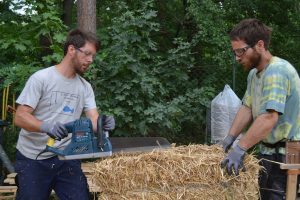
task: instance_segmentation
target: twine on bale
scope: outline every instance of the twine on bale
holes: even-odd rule
[[[259,195],[258,181],[257,181],[259,169],[258,160],[251,155],[247,155],[244,161],[246,172],[242,172],[237,176],[228,176],[220,167],[220,163],[225,156],[223,150],[219,147],[215,145],[211,146],[201,145],[189,145],[187,146],[181,146],[162,151],[155,151],[148,153],[132,155],[120,154],[107,159],[100,160],[96,162],[92,179],[95,185],[102,189],[98,199],[107,199],[111,200],[118,199],[143,199],[147,200],[190,199],[212,200],[225,199],[258,199]]]

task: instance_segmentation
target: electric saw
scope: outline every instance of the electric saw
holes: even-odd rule
[[[59,149],[54,147],[55,139],[49,138],[45,149],[42,153],[47,152],[51,152],[57,155],[61,161],[62,160],[87,159],[105,157],[111,156],[113,153],[122,152],[147,152],[151,151],[155,149],[163,149],[171,147],[170,143],[165,138],[161,137],[109,137],[108,131],[104,130],[103,127],[102,121],[103,116],[99,115],[97,122],[97,130],[96,135],[94,134],[93,127],[91,120],[87,118],[82,118],[69,123],[65,124],[66,129],[72,134],[70,143],[63,149]]]

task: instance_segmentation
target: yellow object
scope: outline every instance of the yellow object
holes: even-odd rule
[[[13,93],[13,98],[12,96],[13,100],[12,104],[13,110],[16,110],[15,105],[15,93]],[[12,122],[13,128],[15,128],[15,112],[12,112],[13,117],[12,120],[13,124]]]
[[[2,104],[2,120],[6,120],[6,112],[7,114],[6,110],[8,102],[9,86],[8,86],[6,87],[5,87],[3,91]]]
[[[54,139],[50,137],[47,142],[47,146],[52,147],[54,145],[55,141]]]
[[[6,92],[6,88],[3,89],[2,102],[2,112],[1,119],[4,120],[4,116],[5,106],[5,100]]]
[[[8,105],[9,95],[10,89],[10,85],[6,86],[8,87],[4,87],[3,91],[2,100],[2,109],[1,118],[2,120],[6,120],[7,118],[7,114],[9,106]],[[12,123],[14,129],[15,109],[16,111],[15,98],[15,93],[13,93],[12,96],[12,106],[10,106],[12,109]]]

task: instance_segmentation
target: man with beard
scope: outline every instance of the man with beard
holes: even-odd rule
[[[285,141],[290,140],[300,140],[300,81],[298,73],[295,69],[288,61],[272,55],[269,50],[270,39],[271,35],[271,29],[257,19],[247,19],[242,21],[229,33],[233,52],[237,62],[241,64],[245,70],[250,70],[247,80],[247,89],[243,98],[243,104],[239,110],[231,127],[228,134],[222,142],[223,148],[227,153],[234,141],[244,128],[249,127],[246,132],[237,144],[231,150],[222,162],[221,165],[229,175],[239,173],[239,169],[244,169],[243,162],[244,157],[247,150],[257,144],[259,144],[259,159],[263,159],[260,163],[265,169],[260,171],[259,183],[262,200],[269,200],[284,199],[287,177],[285,171],[280,169],[279,165],[268,161],[285,162]]]
[[[49,199],[51,191],[54,190],[59,199],[85,200],[89,199],[89,195],[87,181],[81,169],[81,164],[79,160],[73,160],[61,161],[53,153],[46,153],[42,154],[37,158],[38,154],[46,147],[47,140],[51,137],[56,139],[54,147],[63,148],[70,143],[71,133],[69,136],[64,124],[80,118],[82,112],[91,119],[95,132],[97,125],[98,113],[93,90],[91,86],[85,79],[80,76],[85,72],[93,61],[96,54],[99,49],[100,45],[98,40],[94,34],[77,29],[70,31],[64,46],[64,57],[59,64],[37,71],[29,78],[22,92],[16,102],[19,104],[16,113],[15,120],[15,124],[21,128],[17,144],[17,149],[15,167],[17,174],[17,183],[18,187],[16,200],[45,200]],[[103,121],[103,127],[107,130],[112,130],[115,126],[115,122],[113,117],[105,117]]]

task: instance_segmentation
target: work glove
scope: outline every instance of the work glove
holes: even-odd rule
[[[68,136],[68,132],[66,128],[63,123],[58,122],[54,123],[48,122],[43,122],[40,127],[41,131],[47,133],[47,135],[56,140],[60,140]]]
[[[237,175],[239,174],[239,170],[241,167],[244,172],[245,170],[243,162],[245,156],[246,150],[242,149],[239,145],[236,145],[223,161],[221,163],[221,167],[225,169],[228,174],[228,175],[232,175],[232,171],[234,171],[235,175]]]
[[[220,144],[223,148],[223,149],[226,154],[236,139],[237,138],[236,136],[228,135],[224,138],[224,140],[220,142]]]
[[[107,131],[112,131],[115,127],[115,120],[113,116],[109,116],[103,115],[102,119],[103,129]]]

